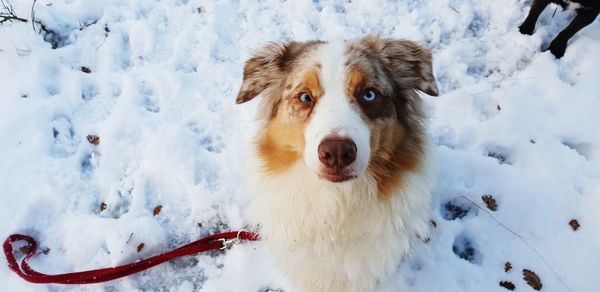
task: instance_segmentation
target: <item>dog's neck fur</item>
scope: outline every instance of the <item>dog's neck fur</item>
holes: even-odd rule
[[[285,208],[284,216],[276,221],[281,226],[294,226],[295,231],[274,226],[273,230],[267,230],[272,226],[261,226],[266,236],[282,233],[277,235],[293,239],[297,236],[303,241],[314,241],[323,244],[329,243],[333,244],[348,240],[352,240],[363,235],[354,233],[350,235],[343,231],[351,225],[355,229],[363,223],[358,221],[368,219],[358,214],[364,212],[368,213],[367,209],[377,208],[377,213],[389,213],[385,209],[390,208],[390,201],[379,201],[376,181],[365,174],[354,180],[340,185],[324,182],[306,169],[303,162],[299,162],[289,170],[277,176],[262,177],[258,179],[260,193],[256,195],[268,200],[270,205],[281,206],[272,212],[280,212]],[[370,227],[358,228],[368,232]]]
[[[399,189],[388,199],[378,196],[378,190],[376,181],[366,173],[352,181],[339,185],[323,181],[312,173],[300,162],[280,175],[264,175],[260,170],[260,161],[255,157],[254,185],[255,195],[250,206],[250,216],[256,222],[261,222],[260,233],[275,254],[275,258],[288,274],[303,275],[306,280],[295,284],[308,286],[301,286],[302,291],[373,291],[373,278],[380,278],[395,268],[415,237],[424,237],[427,233],[427,219],[431,195],[430,190],[432,180],[429,160],[424,162],[415,172],[407,175],[407,183],[403,188]],[[372,249],[374,241],[379,246],[384,245],[390,248]],[[338,279],[324,279],[322,275],[337,275]],[[360,270],[344,270],[344,267],[361,267]]]

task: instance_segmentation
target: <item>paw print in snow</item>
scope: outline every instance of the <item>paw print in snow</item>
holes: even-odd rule
[[[470,217],[478,215],[478,209],[473,206],[469,202],[464,199],[460,198],[455,198],[446,201],[440,205],[440,211],[441,215],[445,220],[452,221],[450,220],[462,219],[466,217]]]
[[[75,134],[72,123],[68,118],[64,117],[59,117],[54,119],[51,123],[53,142],[51,149],[51,155],[55,157],[59,157],[64,158],[71,156],[76,152],[78,147],[78,143],[75,138]]]
[[[452,247],[452,252],[460,258],[465,260],[471,263],[479,265],[482,263],[482,254],[480,253],[471,237],[464,233],[462,233],[456,237]]]

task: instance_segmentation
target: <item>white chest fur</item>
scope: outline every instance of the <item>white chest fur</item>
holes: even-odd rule
[[[305,168],[304,163],[300,162],[281,175],[261,175],[259,171],[255,172],[254,183],[255,197],[251,201],[250,214],[254,222],[260,224],[261,237],[293,284],[302,291],[372,291],[376,281],[398,265],[402,256],[408,252],[411,242],[416,235],[425,236],[428,228],[428,214],[430,207],[431,169],[426,162],[418,172],[406,175],[406,183],[389,198],[379,197],[375,180],[366,173],[356,179],[342,184],[333,184],[319,179]]]

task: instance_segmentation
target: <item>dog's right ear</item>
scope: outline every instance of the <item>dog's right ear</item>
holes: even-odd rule
[[[286,59],[289,59],[289,53],[297,44],[294,42],[289,42],[285,43],[270,43],[255,51],[252,57],[244,64],[243,80],[238,94],[236,100],[237,105],[251,100],[268,88],[280,82],[283,78],[287,66]]]
[[[421,91],[432,96],[438,96],[439,92],[433,72],[432,65],[432,53],[427,49],[414,42],[406,40],[381,38],[375,35],[369,35],[360,40],[372,52],[378,53],[384,64],[388,67],[393,79],[403,88],[410,88]]]

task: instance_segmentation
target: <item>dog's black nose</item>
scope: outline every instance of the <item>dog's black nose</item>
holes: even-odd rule
[[[342,170],[356,160],[357,152],[356,144],[351,139],[337,138],[329,138],[322,141],[318,147],[318,156],[320,161],[328,168],[338,170]]]

